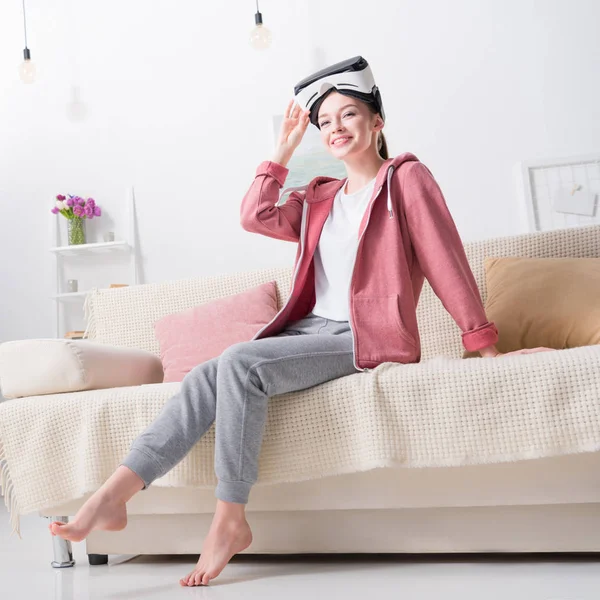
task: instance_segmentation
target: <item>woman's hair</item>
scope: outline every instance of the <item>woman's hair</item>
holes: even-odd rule
[[[383,131],[379,131],[377,141],[377,149],[381,157],[385,160],[389,159],[387,144]],[[377,110],[373,104],[369,102],[365,102],[371,113],[375,114],[379,114]]]
[[[385,160],[389,159],[387,144],[383,131],[379,131],[378,136],[378,148],[380,156]]]

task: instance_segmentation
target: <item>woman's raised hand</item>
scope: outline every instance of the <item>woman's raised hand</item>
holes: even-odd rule
[[[299,105],[295,104],[291,99],[286,108],[280,129],[276,149],[272,160],[285,166],[300,143],[310,122],[309,114],[309,110],[302,110]]]

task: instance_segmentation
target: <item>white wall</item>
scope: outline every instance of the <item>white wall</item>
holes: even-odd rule
[[[191,0],[165,1],[27,0],[29,45],[41,76],[33,86],[22,85],[16,73],[24,43],[20,2],[2,3],[0,14],[0,278],[2,289],[0,340],[53,336],[49,244],[50,206],[54,194],[69,192],[94,197],[121,227],[120,214],[128,186],[135,185],[144,281],[148,282],[279,265],[292,265],[294,245],[249,234],[239,225],[239,205],[259,163],[270,156],[269,117],[283,110],[295,82],[314,69],[360,53],[369,60],[382,93],[387,115],[386,132],[391,153],[412,151],[431,168],[444,192],[464,242],[527,231],[526,212],[516,194],[515,163],[527,159],[585,154],[598,150],[600,135],[599,93],[600,49],[597,32],[600,4],[594,0],[458,0],[451,3],[444,0],[396,0],[260,1],[265,23],[274,33],[274,44],[265,54],[253,50],[246,43],[256,5],[250,0],[203,3]],[[67,110],[76,90],[87,114],[82,121],[69,120]],[[101,236],[105,221],[95,221],[92,235]]]

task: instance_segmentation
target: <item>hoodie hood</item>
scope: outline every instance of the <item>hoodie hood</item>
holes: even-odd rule
[[[391,218],[393,214],[391,196],[391,180],[394,170],[404,163],[407,162],[419,161],[414,153],[406,152],[402,154],[384,161],[379,170],[376,176],[374,190],[375,195],[379,193],[384,184],[387,183],[387,207]],[[320,176],[313,179],[307,186],[303,186],[302,189],[306,189],[306,202],[310,204],[320,202],[331,198],[345,185],[347,178],[341,179]]]
[[[345,185],[347,178],[341,179],[324,176],[319,176],[312,179],[307,185],[287,188],[282,191],[280,195],[280,200],[287,193],[293,191],[306,190],[306,195],[305,201],[309,204],[317,203],[332,198]],[[406,162],[418,161],[419,159],[412,152],[406,152],[402,154],[384,161],[381,166],[376,176],[374,189],[376,196],[386,182],[387,184],[387,207],[392,219],[393,213],[391,197],[391,180],[394,170]]]

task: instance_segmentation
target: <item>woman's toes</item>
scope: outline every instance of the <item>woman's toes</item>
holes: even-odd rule
[[[202,579],[203,574],[200,571],[196,573],[194,583],[196,586],[201,585]]]
[[[209,576],[206,572],[202,578],[202,584],[204,585],[208,585],[210,581],[210,577]]]
[[[50,524],[51,531],[56,534],[57,531],[60,527],[65,525],[65,523],[56,521],[55,521]]]

